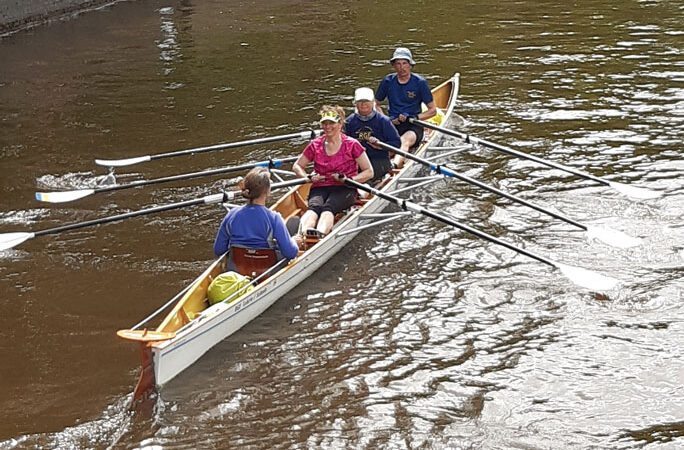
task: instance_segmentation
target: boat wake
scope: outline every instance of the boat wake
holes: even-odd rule
[[[40,433],[21,436],[0,443],[0,448],[113,448],[126,433],[131,429],[136,412],[128,408],[133,394],[130,394],[119,399],[113,404],[107,407],[101,418],[51,433]]]
[[[70,173],[58,176],[49,174],[39,177],[36,181],[39,189],[52,189],[56,190],[69,189],[85,189],[112,186],[118,184],[115,175],[111,172],[105,175],[96,175],[92,171],[88,172],[78,172]]]

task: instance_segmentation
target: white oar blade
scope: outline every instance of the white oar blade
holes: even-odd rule
[[[36,235],[34,233],[26,232],[15,232],[11,233],[6,233],[0,234],[0,251],[12,248],[31,238],[32,238]]]
[[[635,238],[623,232],[609,228],[597,227],[587,227],[587,237],[590,239],[596,239],[614,247],[623,248],[628,248],[641,245],[642,241],[638,238]]]
[[[119,167],[137,164],[140,163],[150,161],[151,159],[150,155],[139,157],[115,160],[96,159],[95,162],[97,165],[109,167]]]
[[[660,197],[662,194],[661,192],[649,190],[649,189],[637,187],[622,183],[614,182],[610,182],[609,186],[626,196],[637,199],[652,199]]]
[[[83,189],[79,190],[56,192],[37,192],[35,195],[36,199],[39,201],[51,203],[61,203],[68,202],[80,199],[91,195],[95,192],[94,189]]]
[[[597,292],[610,290],[616,287],[618,283],[618,280],[583,268],[557,263],[558,269],[571,281],[577,285]]]

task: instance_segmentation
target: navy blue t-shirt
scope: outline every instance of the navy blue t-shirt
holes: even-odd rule
[[[392,120],[396,118],[401,114],[408,116],[414,116],[421,113],[421,103],[428,104],[434,100],[428,84],[424,78],[419,75],[411,73],[408,83],[404,84],[399,83],[397,74],[389,74],[381,81],[375,95],[376,100],[380,102],[387,98],[389,102],[389,116]]]
[[[395,147],[400,147],[401,143],[400,137],[396,129],[388,117],[377,112],[373,118],[367,121],[362,121],[355,112],[345,120],[345,133],[350,136],[356,139],[363,145],[370,160],[385,159],[389,159],[389,155],[387,151],[374,148],[366,141],[372,136],[385,143]]]

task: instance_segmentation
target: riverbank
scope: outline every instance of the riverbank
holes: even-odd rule
[[[67,16],[81,13],[92,9],[115,3],[115,0],[0,0],[0,35],[8,34],[45,23],[51,20],[59,19]]]

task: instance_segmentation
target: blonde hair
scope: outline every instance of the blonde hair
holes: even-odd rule
[[[238,183],[238,188],[242,190],[242,196],[250,201],[250,203],[255,199],[261,196],[270,189],[270,172],[268,168],[264,167],[256,167],[249,171],[245,178]]]

